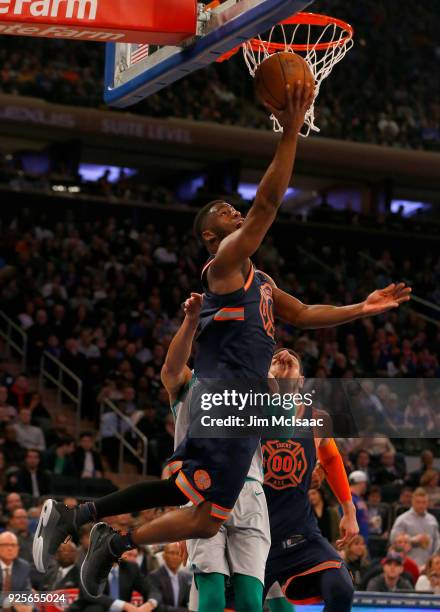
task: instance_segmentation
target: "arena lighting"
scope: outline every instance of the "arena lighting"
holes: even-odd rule
[[[118,182],[120,174],[122,170],[126,178],[137,174],[137,170],[131,168],[119,167],[117,166],[101,165],[82,163],[79,167],[78,173],[84,181],[95,182],[102,178],[105,172],[109,170],[109,174],[108,178],[109,182]]]
[[[240,195],[243,199],[252,201],[255,197],[259,185],[252,183],[240,183],[237,190]],[[301,189],[292,188],[288,188],[284,197],[284,200],[288,199],[301,193]]]
[[[391,200],[391,213],[398,213],[399,209],[403,209],[403,213],[402,213],[404,217],[410,217],[420,211],[427,211],[431,209],[432,205],[426,202],[403,200]]]

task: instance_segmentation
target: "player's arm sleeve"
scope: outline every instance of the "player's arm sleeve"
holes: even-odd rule
[[[326,475],[327,482],[338,500],[341,504],[352,500],[350,488],[347,475],[345,469],[341,455],[333,438],[331,438],[324,444],[319,444],[317,451],[317,455],[320,463]]]

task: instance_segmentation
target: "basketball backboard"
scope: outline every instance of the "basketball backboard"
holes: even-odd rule
[[[247,40],[269,29],[274,25],[309,6],[314,0],[217,0],[210,3],[199,3],[196,35],[186,40],[179,46],[170,46],[154,47],[146,44],[108,43],[106,47],[105,92],[104,97],[107,104],[118,107],[127,107],[136,103],[185,76],[215,61],[226,52],[240,45]]]

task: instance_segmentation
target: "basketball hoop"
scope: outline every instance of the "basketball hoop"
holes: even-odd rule
[[[339,19],[324,15],[309,13],[298,13],[272,27],[266,41],[260,36],[251,39],[222,56],[218,61],[225,61],[234,55],[242,48],[245,62],[252,77],[261,63],[273,53],[282,52],[300,53],[308,63],[315,80],[315,91],[314,100],[310,108],[306,113],[304,127],[301,135],[307,137],[311,131],[320,132],[315,123],[314,106],[319,93],[321,84],[329,75],[336,64],[341,61],[346,54],[354,46],[353,35],[354,31],[351,25]],[[277,133],[283,129],[272,114],[273,128]]]

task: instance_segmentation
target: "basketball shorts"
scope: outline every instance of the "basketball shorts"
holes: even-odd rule
[[[270,548],[270,526],[266,501],[262,485],[254,480],[247,480],[228,519],[213,538],[188,540],[187,544],[189,559],[189,567],[196,573],[220,573],[226,576],[231,576],[236,573],[254,577],[264,583],[266,561]],[[189,610],[198,610],[198,592],[193,580],[190,597]]]
[[[267,601],[271,599],[275,599],[284,598],[284,594],[280,585],[279,582],[274,582],[276,583],[273,583],[268,592],[265,599]]]
[[[321,534],[315,534],[308,537],[295,535],[281,543],[272,545],[266,565],[265,592],[268,592],[274,583],[279,582],[285,597],[290,603],[302,605],[317,603],[322,601],[317,574],[328,569],[339,569],[344,564],[337,552]]]
[[[194,505],[198,505],[208,500],[211,504],[211,515],[223,521],[227,520],[243,488],[255,452],[260,442],[260,438],[256,436],[243,438],[197,438],[186,435],[168,462],[167,466],[167,473],[176,474],[176,485]]]

